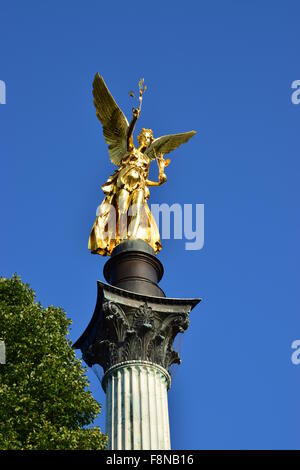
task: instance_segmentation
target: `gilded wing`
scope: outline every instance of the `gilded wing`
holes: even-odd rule
[[[155,159],[160,154],[166,154],[171,152],[184,143],[186,143],[190,138],[196,134],[195,130],[184,133],[174,134],[159,137],[159,138],[155,139],[145,152],[151,160]]]
[[[111,161],[116,165],[120,165],[120,162],[127,150],[127,135],[129,124],[125,116],[118,106],[108,89],[102,77],[97,73],[95,76],[93,83],[93,89],[94,103],[96,110],[96,114],[103,127],[103,133],[105,140],[108,145],[108,148]]]

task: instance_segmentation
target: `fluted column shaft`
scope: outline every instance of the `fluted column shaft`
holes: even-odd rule
[[[170,385],[170,376],[164,368],[148,361],[136,361],[123,362],[112,367],[105,373],[102,383],[106,394],[106,431],[109,436],[109,449],[116,450],[170,450],[170,437],[167,392]]]

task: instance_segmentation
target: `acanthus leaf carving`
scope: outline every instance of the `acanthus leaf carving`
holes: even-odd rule
[[[103,314],[102,321],[94,342],[87,354],[87,357],[90,363],[98,363],[106,370],[113,365],[128,360],[144,360],[153,362],[167,369],[170,365],[175,363],[180,364],[180,359],[178,353],[173,350],[173,343],[177,334],[181,333],[187,329],[189,322],[188,313],[161,312],[156,311],[145,302],[136,308],[118,304],[117,302],[105,301],[102,307]]]

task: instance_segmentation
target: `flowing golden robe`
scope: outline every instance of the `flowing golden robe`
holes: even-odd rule
[[[113,249],[124,239],[141,239],[145,241],[158,253],[161,249],[160,237],[156,222],[150,211],[147,201],[150,194],[147,182],[150,161],[149,157],[135,148],[124,156],[119,167],[102,187],[105,197],[97,212],[97,216],[89,237],[89,248],[93,254],[110,255]]]

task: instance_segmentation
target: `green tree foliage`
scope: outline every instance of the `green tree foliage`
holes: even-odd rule
[[[40,303],[36,302],[33,290],[15,275],[10,279],[0,277],[0,336],[6,343],[6,365],[0,365],[0,449],[102,449],[106,447],[107,440],[98,427],[85,427],[92,423],[100,411],[100,406],[91,395],[85,369],[76,357],[70,341],[66,337],[71,322],[61,308],[53,307],[43,308]]]

